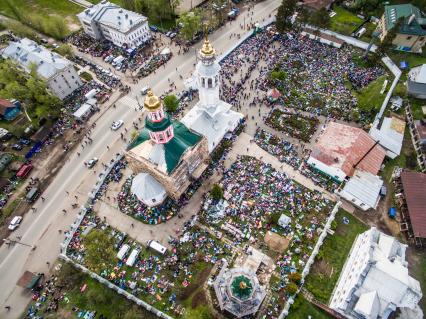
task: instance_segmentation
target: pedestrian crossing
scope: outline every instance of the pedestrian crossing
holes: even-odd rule
[[[138,109],[139,109],[139,105],[137,100],[136,99],[131,97],[128,95],[127,95],[117,100],[116,104],[118,108],[119,107],[127,107],[133,109],[137,108]]]

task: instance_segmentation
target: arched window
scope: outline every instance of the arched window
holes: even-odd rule
[[[202,87],[205,87],[205,78],[202,78]]]
[[[212,78],[208,78],[208,88],[211,88],[212,86]]]

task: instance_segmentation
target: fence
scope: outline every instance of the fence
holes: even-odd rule
[[[341,201],[337,202],[332,211],[323,229],[309,258],[302,272],[301,286],[294,295],[289,298],[285,303],[283,311],[279,314],[279,319],[284,319],[289,313],[290,306],[294,303],[294,299],[301,290],[307,275],[309,274],[311,266],[312,266],[319,251],[319,250],[323,243],[326,237],[328,232],[331,228],[331,223],[333,222],[341,204]]]
[[[160,318],[169,319],[174,319],[171,317],[130,293],[112,283],[106,279],[91,271],[85,267],[69,258],[67,255],[67,249],[70,242],[85,216],[90,206],[94,203],[96,196],[108,175],[116,164],[123,158],[123,154],[117,154],[116,158],[104,169],[98,180],[90,193],[85,205],[81,210],[73,224],[71,226],[71,230],[66,237],[60,248],[61,252],[59,258],[66,262],[71,264],[76,268],[87,274],[92,278],[107,286],[107,287],[116,291],[121,295],[125,296],[128,299],[143,307],[147,310],[153,313]]]

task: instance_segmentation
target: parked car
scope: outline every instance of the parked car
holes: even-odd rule
[[[8,229],[12,231],[19,227],[20,224],[23,218],[21,217],[23,216],[15,216],[10,223],[8,227]]]
[[[25,145],[27,146],[31,144],[31,141],[30,140],[25,138],[21,138],[19,141],[20,144]]]
[[[158,27],[151,25],[149,27],[151,31],[156,32],[158,32]]]
[[[144,86],[141,90],[141,95],[146,95],[150,89],[150,86]]]
[[[23,164],[18,171],[16,175],[16,176],[20,178],[24,178],[30,173],[33,168],[33,166],[30,162],[29,164]]]
[[[11,147],[13,150],[20,151],[23,149],[23,146],[19,144],[13,144]]]
[[[98,161],[98,158],[93,158],[89,160],[90,161],[85,162],[85,164],[89,169],[95,166]]]
[[[119,121],[114,121],[111,126],[111,129],[115,131],[116,130],[117,130],[124,124],[123,120],[117,120]]]

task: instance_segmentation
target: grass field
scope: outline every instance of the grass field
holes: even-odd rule
[[[398,51],[392,51],[388,54],[395,64],[399,67],[401,61],[405,61],[408,62],[409,68],[411,68],[426,63],[426,49],[425,51],[424,49],[422,54],[407,53]]]
[[[295,300],[294,304],[291,306],[289,314],[286,318],[291,319],[305,319],[309,318],[316,319],[328,319],[333,317],[330,316],[314,305],[310,303],[300,295],[298,295]]]
[[[387,90],[382,94],[380,94],[383,84],[387,77],[384,75],[372,82],[367,86],[357,91],[353,90],[353,94],[357,97],[358,105],[359,110],[371,115],[371,120],[374,118],[375,114],[379,111],[382,104],[385,98]],[[388,83],[387,88],[388,90],[391,84],[392,78],[388,78]]]
[[[336,32],[346,35],[350,35],[356,28],[358,26],[362,24],[363,20],[358,17],[352,13],[338,6],[334,6],[333,11],[337,13],[335,16],[330,19],[330,29]]]
[[[97,319],[101,314],[106,318],[121,318],[126,319],[135,318],[154,319],[158,317],[141,307],[139,307],[114,291],[101,284],[95,280],[75,269],[70,264],[63,264],[62,268],[59,272],[60,283],[65,282],[65,287],[63,291],[65,294],[64,300],[60,302],[58,312],[51,312],[43,313],[43,318],[77,318],[78,312],[72,311],[73,307],[77,307],[82,311],[97,311]],[[48,302],[44,302],[41,306],[41,310],[38,315],[42,314],[44,308],[47,307]],[[81,292],[82,285],[86,285],[84,292]]]
[[[9,0],[9,2],[15,6],[23,15],[28,14],[34,13],[45,14],[57,14],[63,17],[73,19],[76,23],[77,19],[76,14],[84,10],[84,8],[71,2],[67,0]],[[9,17],[14,18],[13,12],[5,0],[0,1],[0,13],[4,15]]]
[[[366,225],[361,222],[351,214],[341,209],[336,216],[337,227],[334,235],[327,237],[321,248],[311,272],[308,276],[304,287],[309,290],[318,300],[324,303],[328,303],[330,297],[345,262],[348,254],[357,235],[368,229]],[[343,222],[343,217],[348,218],[350,224],[346,225]]]

